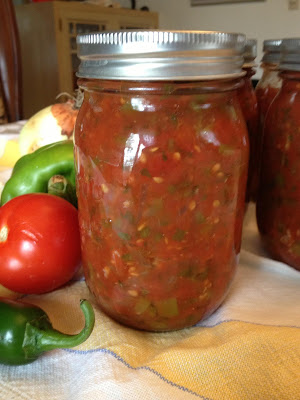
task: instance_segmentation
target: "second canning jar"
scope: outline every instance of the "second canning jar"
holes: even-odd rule
[[[255,60],[257,53],[257,40],[253,39],[248,39],[245,46],[243,70],[247,73],[242,78],[242,84],[238,91],[238,96],[247,127],[249,136],[249,140],[250,152],[248,174],[246,196],[246,203],[248,203],[256,197],[257,185],[257,180],[256,176],[257,172],[256,164],[257,158],[255,153],[256,151],[256,146],[258,131],[259,114],[258,113],[258,105],[256,95],[252,81],[252,77],[256,74],[255,65],[256,67]]]
[[[281,87],[282,81],[278,67],[279,66],[280,56],[281,39],[271,39],[263,41],[263,55],[261,65],[263,73],[256,86],[255,90],[258,106],[259,119],[258,126],[255,149],[254,153],[255,155],[254,163],[255,169],[252,194],[252,199],[255,203],[256,200],[259,182],[262,146],[264,130],[264,125],[267,112],[271,104]]]
[[[265,123],[261,170],[260,183],[257,202],[257,221],[260,234],[264,244],[272,257],[300,270],[300,144],[300,37],[290,39],[283,39],[281,61],[279,67],[281,71],[282,87],[269,108]]]
[[[249,151],[246,126],[236,94],[242,74],[243,55],[245,40],[244,35],[218,32],[188,31],[121,31],[89,34],[78,37],[78,52],[81,62],[78,74],[80,87],[84,90],[84,100],[77,119],[75,134],[75,154],[77,173],[77,186],[82,247],[82,259],[87,284],[103,311],[121,323],[140,329],[154,331],[165,331],[178,329],[193,325],[212,313],[224,299],[235,272],[240,250]]]
[[[255,89],[257,99],[259,108],[261,129],[263,130],[264,121],[268,110],[270,105],[280,89],[282,84],[282,80],[280,74],[279,68],[280,55],[280,51],[282,39],[271,39],[263,41],[263,55],[262,59],[261,66],[263,72],[262,76],[258,82]]]

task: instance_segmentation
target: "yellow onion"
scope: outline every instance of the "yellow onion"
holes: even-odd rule
[[[49,106],[39,111],[30,118],[23,127],[20,133],[19,140],[19,147],[21,155],[28,154],[45,145],[56,142],[61,140],[72,139],[74,127],[78,112],[76,99],[71,99],[64,103],[57,103]]]

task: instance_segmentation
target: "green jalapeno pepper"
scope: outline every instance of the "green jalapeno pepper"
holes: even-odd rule
[[[41,147],[34,152],[21,157],[16,163],[13,169],[11,177],[4,186],[1,197],[1,206],[11,199],[20,195],[31,193],[48,193],[48,180],[55,175],[62,175],[65,179],[67,183],[66,187],[67,193],[62,194],[55,193],[61,197],[64,197],[74,205],[76,206],[77,202],[75,186],[75,170],[74,165],[73,142],[69,140],[54,143]]]
[[[19,301],[4,298],[0,298],[0,313],[1,317],[0,326],[0,363],[11,365],[20,365],[30,363],[34,361],[43,353],[50,350],[61,348],[70,348],[78,345],[85,341],[90,335],[94,327],[95,317],[93,309],[88,300],[81,300],[80,305],[85,318],[85,325],[81,332],[75,335],[70,335],[64,334],[54,329],[46,313],[39,307]]]

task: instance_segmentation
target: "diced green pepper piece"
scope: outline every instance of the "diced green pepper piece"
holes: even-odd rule
[[[154,240],[158,242],[163,239],[164,236],[163,235],[161,232],[156,232],[154,235]]]
[[[125,253],[127,254],[123,254],[121,257],[123,261],[128,262],[126,261],[131,261],[132,259],[132,255],[129,253]]]
[[[235,109],[233,105],[227,105],[226,107],[226,111],[227,111],[232,120],[237,121],[238,117]]]
[[[181,229],[177,229],[173,236],[173,240],[180,241],[182,241],[184,238],[186,233],[185,231]]]
[[[157,311],[154,305],[152,304],[150,304],[146,311],[147,311],[147,315],[151,317],[152,318],[156,317],[157,313]]]
[[[176,192],[177,190],[176,185],[172,184],[168,186],[168,192],[172,194]]]
[[[167,331],[170,330],[167,328],[169,328],[167,323],[166,322],[158,321],[153,321],[152,323],[151,321],[151,326],[152,330],[157,331],[165,331],[163,330]]]
[[[147,310],[151,303],[149,300],[143,297],[138,299],[135,305],[135,313],[139,315],[143,313]]]
[[[178,315],[178,308],[177,299],[175,298],[169,298],[167,299],[155,302],[155,306],[157,310],[158,315],[162,317],[169,318],[170,318],[174,317]]]
[[[199,211],[198,210],[195,214],[195,217],[196,223],[200,224],[205,222],[206,219],[204,215]]]
[[[176,125],[177,125],[178,121],[177,115],[173,113],[170,115],[170,118],[173,124]]]
[[[188,278],[194,280],[198,280],[202,281],[206,279],[208,275],[208,271],[206,268],[201,270],[197,264],[195,264],[191,263],[188,267],[182,270],[180,274],[181,277]]]
[[[132,213],[128,211],[126,211],[126,213],[122,216],[132,224],[134,223],[134,217]]]
[[[141,171],[141,175],[149,177],[151,177],[151,175],[149,171],[147,170],[149,169],[143,168]]]
[[[118,236],[123,240],[130,240],[131,236],[128,234],[124,232],[117,232]]]
[[[171,138],[168,140],[168,144],[167,146],[169,151],[172,152],[174,151],[175,145],[174,140],[175,139]]]
[[[229,156],[233,155],[233,154],[235,151],[234,147],[226,144],[221,144],[218,151],[220,152],[218,153]]]
[[[127,100],[125,103],[120,106],[120,110],[124,112],[130,112],[134,110],[134,108],[130,101]]]
[[[169,95],[174,92],[175,88],[175,86],[174,85],[170,83],[166,83],[163,88],[164,94],[164,96],[162,97]]]
[[[141,238],[147,238],[150,234],[150,228],[146,226],[146,227],[141,230],[140,235]]]
[[[291,246],[291,250],[294,255],[299,257],[300,255],[300,242],[298,241],[296,242]]]
[[[203,105],[207,103],[208,102],[207,97],[207,95],[198,95],[196,96],[195,96],[193,101],[190,103],[190,107],[195,111],[201,111],[203,109]]]
[[[156,216],[163,208],[163,200],[160,198],[154,198],[149,205],[149,207],[146,211],[146,215],[149,216]]]

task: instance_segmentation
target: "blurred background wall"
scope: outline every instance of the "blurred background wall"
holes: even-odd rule
[[[184,29],[207,30],[217,30],[241,32],[245,33],[249,38],[256,38],[258,41],[258,53],[257,62],[260,61],[262,54],[262,44],[264,39],[274,39],[288,37],[300,37],[300,9],[289,10],[289,0],[267,0],[259,2],[248,2],[236,4],[225,4],[191,7],[190,0],[136,0],[136,7],[138,9],[144,6],[148,6],[151,11],[157,11],[159,14],[159,24],[161,29]],[[130,0],[119,0],[118,2],[124,7],[130,7]],[[256,78],[261,75],[260,69],[257,70]],[[300,1],[296,1],[299,5]]]

